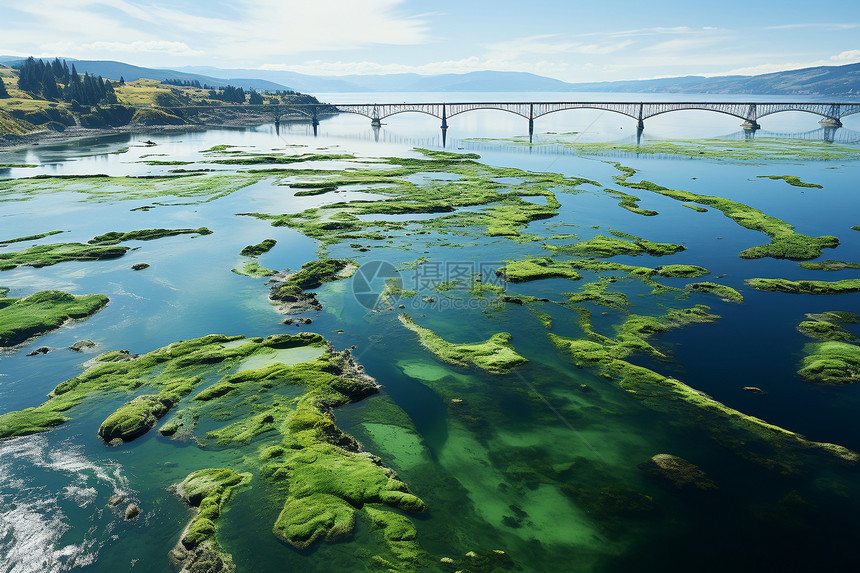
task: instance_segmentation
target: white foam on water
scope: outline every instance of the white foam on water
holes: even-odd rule
[[[104,495],[121,492],[131,494],[121,466],[115,462],[95,462],[85,457],[81,447],[67,442],[51,445],[45,436],[25,436],[0,443],[0,573],[51,573],[67,571],[94,563],[103,544],[114,527],[113,521],[105,525],[94,521],[104,513],[96,502],[100,491]],[[93,508],[89,526],[74,526],[85,533],[77,543],[64,543],[61,538],[73,528],[63,506],[64,501],[82,509]]]

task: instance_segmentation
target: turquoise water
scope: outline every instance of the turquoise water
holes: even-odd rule
[[[520,571],[783,571],[852,570],[856,561],[858,470],[798,451],[799,471],[788,475],[750,459],[762,446],[730,431],[721,433],[686,407],[645,402],[587,368],[578,369],[548,341],[546,329],[526,306],[492,306],[456,288],[444,294],[419,287],[436,301],[402,300],[405,308],[370,312],[352,295],[350,278],[317,289],[324,311],[309,313],[312,325],[288,325],[268,300],[267,282],[230,272],[244,263],[240,249],[271,237],[277,247],[258,258],[261,266],[283,270],[317,258],[318,244],[295,230],[237,214],[249,212],[288,213],[345,200],[378,198],[371,187],[303,198],[265,178],[224,197],[99,197],[72,191],[0,196],[0,240],[59,229],[67,232],[33,242],[84,241],[107,231],[207,226],[214,234],[129,242],[136,249],[119,259],[0,272],[0,283],[13,298],[50,288],[108,295],[112,302],[96,315],[0,353],[0,413],[37,405],[56,384],[74,376],[95,353],[81,354],[65,349],[78,339],[93,339],[97,352],[120,349],[142,354],[176,341],[217,333],[252,336],[309,331],[321,333],[338,349],[354,347],[353,356],[382,386],[381,394],[335,411],[337,423],[401,476],[430,509],[414,518],[422,547],[435,556],[460,558],[468,551],[506,550]],[[150,434],[115,449],[99,441],[96,428],[128,397],[91,397],[75,410],[74,420],[45,434],[0,442],[0,571],[174,571],[167,556],[192,514],[167,488],[200,467],[233,467],[253,473],[252,486],[237,493],[220,520],[219,540],[241,571],[369,571],[360,555],[380,542],[364,520],[349,538],[296,551],[270,534],[285,494],[256,473],[255,453],[276,439],[266,433],[242,448],[203,447]],[[637,280],[624,279],[611,287],[628,295],[630,313],[654,315],[702,302],[722,318],[714,323],[693,325],[651,339],[668,357],[659,361],[635,355],[629,360],[682,381],[733,408],[818,440],[860,450],[858,386],[828,387],[806,383],[795,374],[807,339],[795,329],[806,313],[836,310],[860,312],[860,294],[820,297],[759,292],[744,285],[750,277],[833,280],[858,277],[858,271],[811,272],[788,260],[741,260],[739,251],[769,241],[763,234],[742,228],[716,210],[698,214],[670,198],[614,185],[615,169],[603,160],[564,152],[543,154],[480,143],[482,160],[491,165],[585,177],[641,197],[640,207],[661,213],[647,218],[617,207],[619,199],[588,185],[575,194],[557,193],[559,216],[531,223],[525,231],[543,236],[574,232],[581,241],[614,229],[652,240],[685,244],[687,250],[670,257],[614,257],[613,261],[646,266],[681,263],[705,266],[714,275],[746,296],[741,306],[697,293],[682,301],[654,294]],[[638,169],[637,176],[665,186],[737,200],[792,223],[801,234],[837,234],[841,245],[820,258],[858,261],[860,238],[856,191],[860,162],[788,161],[756,164],[641,156],[610,159]],[[148,159],[201,161],[205,149],[226,143],[259,152],[299,145],[295,152],[355,153],[366,157],[411,155],[412,144],[365,141],[329,120],[328,136],[313,140],[301,127],[222,130],[166,135],[143,133],[8,154],[1,162],[39,163],[40,168],[11,170],[3,176],[104,173],[117,176],[163,174],[176,167],[139,164],[142,154],[166,154]],[[364,253],[346,243],[329,246],[330,256],[402,264],[422,256],[493,279],[492,271],[508,259],[550,254],[540,244],[479,235],[414,234],[418,226],[406,226]],[[402,310],[450,342],[475,342],[505,331],[528,363],[504,375],[438,361],[395,317]],[[636,467],[657,453],[672,453],[698,464],[720,488],[708,495],[679,491]],[[549,279],[510,286],[516,293],[559,300],[596,274],[583,271],[584,281]],[[551,333],[581,337],[577,312],[559,304],[537,303],[553,320]],[[118,491],[142,507],[141,517],[130,523],[106,503]],[[588,303],[597,330],[608,334],[626,315]],[[381,418],[383,400],[392,400],[409,418],[398,425]],[[824,189],[797,188],[757,175],[795,175]],[[299,164],[299,168],[342,169],[344,162]],[[284,351],[283,361],[308,360],[317,355]],[[424,185],[454,177],[436,173],[413,181]],[[201,420],[201,433],[225,424],[218,420]],[[25,356],[41,345],[56,349],[45,355]],[[205,165],[232,174],[247,167]],[[418,276],[401,270],[405,289]],[[684,286],[684,279],[659,279],[664,285]],[[767,395],[745,393],[743,386],[758,386]],[[151,266],[137,273],[129,268],[140,261]],[[0,248],[4,253],[30,245],[25,243]],[[521,181],[503,177],[496,182],[513,186]],[[401,221],[425,219],[399,215],[386,218]],[[408,123],[391,126],[391,132],[408,130]]]

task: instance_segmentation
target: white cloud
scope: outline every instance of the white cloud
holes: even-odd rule
[[[102,41],[84,44],[61,43],[47,44],[42,47],[51,53],[60,53],[64,54],[73,53],[77,54],[90,52],[94,53],[113,52],[136,53],[155,53],[171,55],[192,56],[204,55],[204,51],[191,49],[186,43],[159,40],[147,41],[138,40],[131,42],[106,42]]]
[[[4,43],[32,53],[52,52],[73,57],[98,57],[98,52],[109,53],[117,52],[166,55],[173,57],[191,57],[205,54],[211,58],[210,63],[222,61],[240,65],[252,65],[275,57],[284,58],[302,52],[348,50],[377,45],[412,45],[428,41],[425,19],[402,13],[405,0],[316,0],[309,2],[274,0],[236,0],[219,6],[211,3],[175,3],[164,0],[29,0],[12,8],[18,24],[4,29]],[[137,63],[154,63],[152,57],[137,59]]]
[[[835,62],[846,63],[851,63],[860,61],[860,50],[847,50],[833,56],[832,55],[830,59]]]
[[[815,28],[825,30],[843,30],[856,28],[858,24],[850,23],[796,23],[798,24],[793,24],[770,26],[763,28],[766,30],[783,30],[807,28]]]

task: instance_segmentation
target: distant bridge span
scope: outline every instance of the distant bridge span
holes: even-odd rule
[[[811,113],[820,116],[824,125],[841,127],[841,118],[860,112],[860,103],[748,103],[726,102],[472,102],[468,103],[412,103],[390,104],[329,104],[340,112],[364,115],[377,125],[385,118],[402,113],[412,112],[430,115],[442,119],[442,128],[447,129],[447,119],[466,112],[480,110],[497,110],[515,114],[528,120],[531,133],[534,120],[545,115],[567,110],[584,109],[594,109],[618,113],[636,120],[639,128],[644,129],[644,120],[666,113],[685,110],[700,110],[711,111],[736,117],[742,120],[748,129],[759,129],[759,118],[781,112],[796,111]]]
[[[380,104],[375,103],[341,104],[318,103],[233,105],[169,106],[160,107],[166,110],[198,112],[216,108],[233,112],[251,111],[272,116],[277,126],[283,116],[297,115],[310,119],[315,132],[321,118],[339,113],[349,113],[361,115],[370,119],[373,127],[378,129],[383,119],[402,113],[422,113],[440,119],[444,142],[449,118],[468,112],[480,110],[496,110],[514,114],[528,120],[530,139],[533,134],[535,119],[557,112],[580,109],[595,109],[621,114],[635,120],[638,130],[644,130],[644,120],[667,113],[688,110],[702,110],[730,115],[741,120],[745,130],[760,130],[759,119],[777,113],[794,111],[814,114],[822,118],[819,123],[826,128],[842,128],[841,118],[860,112],[860,103],[786,102],[757,102],[753,103],[733,102],[471,102],[466,103],[414,103]]]

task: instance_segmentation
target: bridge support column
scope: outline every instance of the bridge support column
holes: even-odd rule
[[[757,121],[753,120],[746,120],[741,125],[742,128],[747,131],[755,131],[761,128]]]
[[[529,117],[529,122],[528,126],[529,130],[529,143],[533,143],[534,123],[534,115],[533,104],[530,104]]]
[[[448,127],[446,106],[443,103],[442,110],[442,122],[441,126],[442,136],[442,147],[444,148],[446,145],[446,139]]]
[[[819,121],[819,124],[823,127],[830,127],[835,128],[842,127],[843,125],[839,118],[826,117]]]
[[[381,127],[382,124],[380,119],[378,118],[373,118],[371,121],[371,126],[374,127]]]

